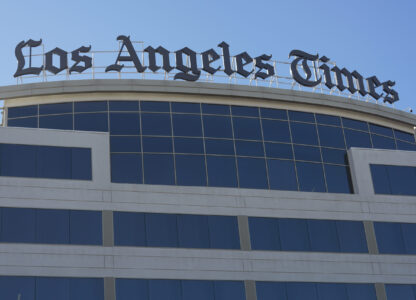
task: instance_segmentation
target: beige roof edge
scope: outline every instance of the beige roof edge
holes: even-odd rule
[[[410,124],[416,126],[416,115],[389,107],[384,106],[377,104],[338,96],[285,89],[242,85],[199,82],[191,82],[160,80],[120,79],[97,79],[95,80],[71,80],[48,82],[25,84],[0,87],[0,99],[4,100],[36,96],[79,93],[108,92],[140,92],[190,94],[220,96],[225,96],[287,101],[293,103],[317,105],[330,107],[365,113]]]

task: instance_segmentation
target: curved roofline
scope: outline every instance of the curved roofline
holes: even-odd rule
[[[4,100],[36,96],[79,93],[110,92],[141,92],[186,94],[220,96],[251,98],[256,99],[288,101],[293,103],[317,105],[365,113],[414,125],[416,125],[416,116],[410,113],[373,103],[338,96],[309,92],[286,89],[241,85],[198,82],[171,81],[165,80],[116,79],[97,79],[93,80],[70,80],[27,84],[6,86],[0,87],[0,99]]]

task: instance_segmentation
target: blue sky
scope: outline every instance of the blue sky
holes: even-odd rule
[[[315,54],[326,55],[351,71],[355,69],[365,76],[376,75],[381,81],[390,80],[396,81],[395,89],[399,92],[400,100],[395,107],[401,109],[416,108],[415,90],[416,84],[416,61],[413,56],[416,51],[416,1],[412,0],[364,0],[334,1],[325,0],[271,1],[248,1],[242,0],[216,1],[178,0],[174,1],[160,0],[145,1],[109,0],[94,1],[25,0],[17,1],[3,0],[0,21],[1,34],[0,55],[0,85],[16,84],[13,75],[16,69],[14,50],[17,43],[23,40],[42,38],[47,51],[57,46],[69,52],[83,45],[92,45],[93,50],[116,49],[117,45],[116,38],[119,34],[130,35],[133,40],[140,40],[155,47],[161,45],[172,51],[187,46],[198,52],[216,47],[219,42],[224,41],[231,45],[232,55],[247,50],[253,57],[264,53],[272,54],[275,59],[286,60],[291,49],[299,49]]]

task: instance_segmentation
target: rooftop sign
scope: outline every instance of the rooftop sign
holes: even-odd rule
[[[174,73],[173,80],[198,81],[203,73],[212,76],[216,75],[220,72],[224,73],[226,77],[238,76],[252,80],[272,81],[278,78],[277,74],[276,61],[272,61],[272,55],[263,54],[253,58],[246,51],[233,56],[230,53],[230,47],[225,41],[217,45],[217,50],[212,48],[201,53],[197,53],[189,48],[185,47],[172,53],[161,46],[154,48],[150,46],[143,48],[141,58],[129,36],[120,35],[116,38],[120,44],[117,56],[113,58],[115,63],[105,65],[104,73],[121,73],[123,68],[127,68],[124,63],[128,63],[139,73],[150,72],[154,73],[162,71],[166,74]],[[301,86],[311,88],[324,85],[332,93],[335,89],[341,92],[347,91],[352,95],[358,95],[370,97],[376,100],[382,99],[383,101],[391,104],[399,100],[398,93],[392,88],[396,83],[390,80],[382,82],[375,76],[365,78],[355,70],[351,72],[345,68],[340,69],[337,65],[330,64],[330,59],[325,56],[314,55],[298,50],[292,50],[289,54],[289,58],[294,58],[290,63],[290,74],[293,80]],[[14,77],[18,78],[27,75],[39,75],[46,72],[56,75],[64,71],[68,74],[76,73],[80,74],[94,67],[91,52],[91,46],[83,46],[71,51],[71,62],[67,51],[57,47],[42,54],[42,64],[33,67],[32,58],[32,49],[42,45],[42,40],[36,41],[31,39],[19,43],[14,50],[18,63]],[[29,55],[23,55],[23,50],[29,48]]]

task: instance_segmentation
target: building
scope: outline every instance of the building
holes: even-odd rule
[[[43,300],[125,300],[129,299],[170,300],[204,299],[209,300],[330,300],[408,300],[416,298],[416,147],[413,128],[416,123],[415,115],[384,106],[336,96],[274,88],[221,84],[149,80],[71,80],[0,87],[0,98],[5,100],[4,125],[0,130],[0,299]]]

